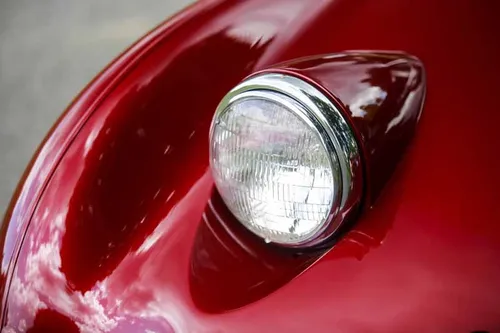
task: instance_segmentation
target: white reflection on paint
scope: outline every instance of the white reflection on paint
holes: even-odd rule
[[[84,293],[78,292],[68,293],[66,276],[61,272],[60,246],[65,230],[64,220],[65,222],[66,212],[62,212],[53,219],[42,220],[37,224],[42,226],[40,232],[31,234],[28,244],[28,252],[25,264],[18,269],[24,269],[23,279],[20,278],[20,274],[16,274],[13,280],[10,294],[15,306],[28,313],[28,318],[34,318],[39,310],[47,308],[48,304],[70,318],[75,317],[83,319],[79,326],[82,332],[109,332],[117,325],[117,321],[106,314],[102,301],[106,299],[106,286],[98,283],[93,290]]]
[[[211,178],[208,170],[204,175],[178,205],[174,207],[138,250],[127,255],[111,276],[96,284],[94,288],[86,292],[72,291],[68,288],[68,282],[61,269],[60,248],[65,231],[65,225],[67,210],[60,210],[57,216],[45,210],[35,217],[41,220],[33,220],[34,231],[26,241],[26,258],[18,263],[18,269],[12,283],[10,294],[10,307],[19,311],[10,311],[9,326],[5,328],[18,332],[18,328],[24,318],[34,319],[38,311],[49,307],[70,318],[77,319],[76,323],[82,333],[113,332],[136,328],[130,318],[134,318],[139,324],[154,327],[157,332],[172,332],[172,327],[179,332],[185,331],[189,325],[180,318],[185,318],[186,305],[179,302],[180,297],[174,294],[183,276],[175,276],[169,265],[159,265],[157,261],[166,258],[176,244],[176,233],[183,233],[187,227],[193,227],[193,224],[177,223],[185,220],[185,215],[193,213],[193,202],[200,202],[200,216],[211,190]],[[127,279],[132,269],[139,272],[137,278],[131,284]],[[33,325],[33,321],[24,323],[25,328]],[[170,241],[163,240],[168,235]],[[165,286],[158,290],[157,285]],[[188,252],[182,255],[189,256]]]
[[[367,111],[363,110],[368,106],[373,105],[379,105],[385,100],[387,96],[387,92],[377,86],[370,86],[362,90],[357,96],[353,97],[352,102],[349,106],[351,113],[353,117],[364,117],[367,115]]]

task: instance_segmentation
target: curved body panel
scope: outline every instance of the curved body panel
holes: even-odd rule
[[[70,332],[228,332],[450,332],[482,330],[500,331],[500,223],[500,210],[495,198],[500,185],[497,128],[500,116],[495,110],[500,47],[494,32],[500,28],[492,4],[463,0],[448,4],[431,0],[328,1],[268,0],[231,1],[215,0],[200,2],[152,32],[100,75],[68,110],[43,145],[7,215],[2,232],[3,327],[6,332],[56,332],[58,328]],[[264,247],[240,227],[213,223],[215,194],[208,164],[208,131],[213,113],[224,94],[246,76],[277,63],[309,55],[338,52],[348,49],[403,50],[420,58],[426,67],[428,81],[425,111],[411,147],[375,203],[331,250],[300,254]],[[221,212],[214,220],[231,220]]]
[[[420,61],[406,54],[394,52],[353,51],[337,54],[308,57],[290,62],[271,70],[297,76],[314,84],[339,105],[357,133],[357,139],[363,148],[366,174],[366,205],[371,207],[390,178],[414,134],[423,106],[426,82],[424,68]]]

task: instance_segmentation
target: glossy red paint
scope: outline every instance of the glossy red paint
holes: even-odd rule
[[[60,314],[59,312],[52,310],[48,309],[44,309],[39,311],[35,317],[33,326],[27,329],[26,333],[45,333],[49,332],[54,333],[78,333],[79,329],[77,325],[69,318]]]
[[[351,127],[356,131],[358,142],[363,152],[366,175],[365,187],[366,192],[365,205],[372,206],[390,178],[412,138],[422,111],[425,92],[425,75],[422,63],[417,59],[406,54],[393,52],[355,51],[299,59],[269,70],[297,76],[313,84],[331,99],[340,109],[351,123]]]
[[[203,1],[147,37],[113,65],[79,97],[48,138],[25,181],[3,227],[2,275],[9,293],[4,293],[2,325],[7,332],[28,330],[37,331],[61,325],[84,332],[138,332],[147,329],[158,332],[304,332],[469,332],[475,330],[500,331],[500,264],[500,210],[495,200],[500,186],[497,128],[500,115],[495,109],[500,50],[495,33],[499,28],[497,4],[463,0],[450,3],[428,0],[326,1],[266,0],[231,1]],[[267,252],[268,248],[250,248],[250,252],[268,256],[261,264],[234,244],[257,244],[240,228],[228,236],[217,221],[208,222],[207,204],[212,201],[213,184],[208,167],[208,128],[217,103],[230,88],[251,73],[297,57],[342,51],[348,49],[402,50],[421,58],[427,69],[428,97],[415,140],[372,209],[327,253],[311,253],[294,260],[288,253]],[[299,272],[285,261],[303,263]],[[215,288],[213,292],[203,289],[203,282]],[[235,253],[234,259],[224,259],[228,254]],[[275,266],[278,278],[271,280]]]
[[[261,299],[282,286],[304,271],[324,254],[325,250],[310,251],[301,253],[296,250],[292,250],[266,244],[249,232],[231,215],[218,194],[214,191],[203,214],[203,219],[198,228],[191,251],[189,277],[189,286],[193,301],[198,308],[209,313],[220,313],[236,309]]]
[[[52,174],[59,163],[61,158],[82,127],[98,106],[120,80],[141,58],[145,54],[159,43],[178,26],[207,10],[209,6],[193,6],[189,9],[176,15],[164,24],[144,37],[116,59],[79,94],[55,124],[39,147],[22,178],[7,210],[0,231],[0,244],[3,248],[0,275],[0,293],[2,300],[2,311],[5,301],[5,294],[6,276],[12,274],[12,260],[18,252],[34,210]]]

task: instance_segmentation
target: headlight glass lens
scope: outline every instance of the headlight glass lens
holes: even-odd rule
[[[333,213],[332,208],[338,205],[340,189],[340,169],[335,152],[330,151],[323,139],[314,119],[310,117],[301,105],[287,96],[277,93],[272,93],[240,98],[230,103],[216,117],[212,126],[211,139],[211,164],[215,181],[220,194],[229,209],[247,228],[267,241],[282,244],[297,244],[308,241],[321,231]]]

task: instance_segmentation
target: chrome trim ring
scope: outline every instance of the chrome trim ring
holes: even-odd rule
[[[359,202],[361,193],[358,183],[352,180],[356,177],[361,177],[361,158],[357,142],[354,133],[342,114],[339,107],[334,103],[318,89],[309,83],[292,75],[268,72],[250,77],[231,90],[222,100],[217,108],[210,131],[210,143],[212,139],[212,131],[217,120],[226,109],[233,103],[242,99],[254,98],[259,99],[266,99],[281,103],[288,101],[297,103],[299,107],[288,106],[314,129],[331,155],[332,170],[339,169],[335,164],[340,165],[340,174],[334,176],[334,181],[340,178],[339,187],[340,193],[332,204],[332,208],[328,218],[314,234],[304,241],[291,244],[279,244],[288,247],[307,247],[316,245],[331,237],[344,222],[346,213],[352,206],[353,202]],[[210,152],[210,163],[212,163],[212,152]]]

